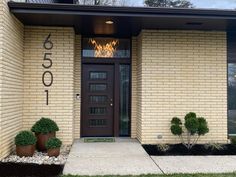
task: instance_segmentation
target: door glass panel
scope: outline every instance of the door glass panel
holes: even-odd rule
[[[89,122],[89,126],[91,127],[95,127],[106,126],[107,122],[106,119],[90,119]]]
[[[90,102],[93,103],[106,103],[107,101],[107,96],[101,95],[102,96],[98,95],[100,96],[90,96]]]
[[[99,72],[90,72],[90,79],[95,80],[103,80],[107,79],[107,72],[101,72],[97,71]]]
[[[107,89],[107,85],[105,84],[90,84],[90,90],[91,92],[95,92],[98,91],[99,92],[108,90]]]
[[[90,111],[89,114],[92,115],[105,115],[106,113],[106,108],[104,107],[90,107]]]
[[[83,48],[82,53],[83,57],[102,58],[130,58],[130,41],[129,39],[125,39],[107,38],[83,38]]]
[[[120,125],[120,136],[129,136],[130,118],[130,66],[128,65],[120,65]]]
[[[228,130],[230,135],[236,135],[236,63],[228,63]]]

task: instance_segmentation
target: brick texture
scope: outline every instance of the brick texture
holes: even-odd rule
[[[168,143],[178,143],[177,139],[170,133],[170,121],[174,116],[183,117],[187,113],[191,111],[196,112],[198,115],[206,118],[209,124],[210,131],[206,136],[202,138],[200,142],[227,142],[227,85],[226,32],[186,31],[143,30],[139,37],[139,50],[137,66],[138,98],[138,111],[137,115],[138,125],[138,137],[141,142],[145,144]],[[163,139],[157,139],[157,135],[162,135]]]
[[[60,130],[57,137],[61,138],[64,144],[71,144],[73,140],[74,130],[73,122],[74,124],[74,58],[75,36],[73,28],[53,27],[37,27],[25,26],[24,49],[24,87],[23,122],[23,128],[30,129],[35,122],[42,117],[48,117],[56,121],[59,126]],[[47,70],[52,72],[54,80],[52,86],[46,88],[42,82],[42,75]],[[51,58],[53,62],[51,69],[45,69],[42,67],[42,63],[49,65],[47,61],[43,62],[44,52],[52,52]],[[44,50],[43,43],[50,32],[51,34],[51,40],[53,43],[53,47],[50,51]],[[46,96],[45,89],[49,89],[49,105],[46,105]],[[46,75],[46,82],[49,83],[49,75]]]
[[[12,15],[9,12],[7,4],[7,0],[2,0],[0,3],[0,158],[4,157],[12,151],[14,142],[14,138],[16,134],[22,127],[22,114],[23,92],[23,25]]]
[[[81,96],[81,37],[80,35],[76,35],[75,40],[75,59],[74,63],[75,67],[74,74],[74,86],[75,94],[74,94],[76,97],[76,94],[80,94],[80,98]],[[77,99],[73,99],[75,100],[74,105],[75,116],[74,119],[74,138],[76,138],[76,139],[80,138],[80,110],[81,98]]]
[[[132,71],[131,78],[132,76],[131,81],[132,81],[131,86],[132,87],[131,90],[131,138],[136,138],[137,136],[137,102],[137,37],[133,37],[132,40],[132,60],[131,65]]]

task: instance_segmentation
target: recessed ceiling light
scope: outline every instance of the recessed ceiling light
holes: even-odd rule
[[[111,25],[114,23],[113,21],[109,20],[105,22],[106,24]]]

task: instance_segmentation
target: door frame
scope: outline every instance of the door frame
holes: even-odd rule
[[[120,115],[119,110],[120,96],[120,84],[119,69],[120,64],[125,64],[130,65],[130,89],[129,87],[130,93],[129,100],[130,102],[129,107],[130,105],[129,112],[130,117],[129,128],[129,138],[131,135],[131,101],[132,93],[131,91],[132,85],[132,41],[130,38],[130,58],[101,58],[83,57],[83,38],[88,36],[85,36],[81,38],[81,87],[81,94],[84,93],[83,92],[82,88],[83,89],[82,85],[84,81],[83,80],[83,65],[86,64],[90,64],[97,65],[95,64],[110,65],[114,65],[114,87],[113,85],[114,90],[113,92],[114,94],[113,99],[114,97],[113,105],[114,103],[113,116],[113,136],[115,137],[119,137],[119,125]],[[80,131],[81,137],[83,137],[82,133],[83,119],[83,106],[82,99],[81,99],[80,119],[81,123],[80,124]],[[83,97],[83,95],[81,95],[81,98]]]

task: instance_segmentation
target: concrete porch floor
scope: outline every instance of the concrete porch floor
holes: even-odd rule
[[[125,138],[116,138],[116,142],[110,143],[84,143],[83,140],[79,140],[75,141],[73,145],[66,164],[63,172],[64,174],[81,175],[129,175],[152,174],[159,174],[166,173],[164,174],[183,173],[225,173],[236,172],[236,156],[149,156],[145,151],[137,140]]]
[[[112,143],[84,143],[83,140],[76,140],[73,145],[66,164],[63,172],[64,174],[81,175],[126,175],[133,174],[135,175],[152,173],[153,174],[159,174],[163,172],[159,169],[150,157],[145,151],[137,140],[126,138],[116,138],[116,141]]]

